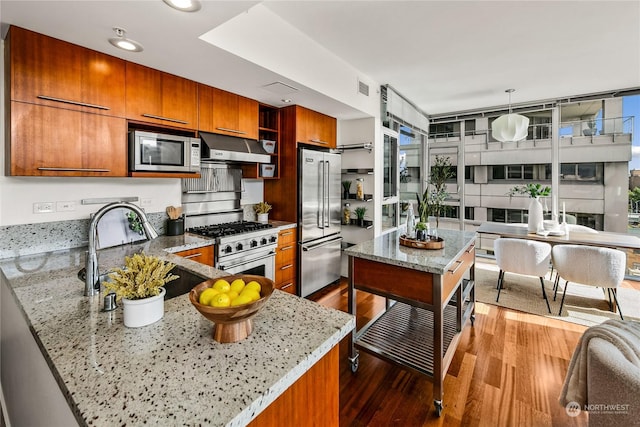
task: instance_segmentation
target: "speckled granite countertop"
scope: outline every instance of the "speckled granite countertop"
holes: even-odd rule
[[[354,328],[355,322],[353,316],[277,290],[254,319],[254,331],[246,340],[231,344],[219,344],[212,339],[213,325],[193,308],[186,294],[166,301],[164,318],[155,324],[136,329],[123,327],[121,307],[110,313],[100,312],[102,296],[87,298],[83,296],[84,285],[75,275],[84,265],[84,252],[81,248],[5,259],[0,265],[36,339],[80,424],[93,425],[244,425],[270,404]],[[100,271],[121,265],[124,257],[143,248],[147,254],[157,255],[207,277],[221,276],[223,272],[165,252],[182,250],[209,245],[212,241],[192,235],[170,237],[163,236],[150,242],[102,250],[99,254]]]
[[[371,240],[360,243],[345,249],[344,253],[351,256],[432,273],[437,274],[443,274],[452,264],[475,239],[475,232],[438,229],[438,236],[444,239],[445,243],[444,249],[436,250],[416,249],[400,245],[399,236],[404,233],[400,231],[391,232]]]

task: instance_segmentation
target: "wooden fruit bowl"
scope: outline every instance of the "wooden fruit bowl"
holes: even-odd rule
[[[191,302],[200,313],[206,318],[214,322],[213,338],[220,343],[228,343],[240,341],[248,336],[252,331],[253,327],[252,318],[265,304],[271,295],[274,288],[273,281],[263,276],[249,275],[231,275],[208,280],[197,285],[189,292],[189,298]],[[239,278],[243,279],[247,283],[254,281],[258,282],[261,286],[261,299],[247,304],[230,307],[215,307],[203,305],[198,302],[201,292],[210,287],[219,279],[225,279],[230,283],[234,280]]]

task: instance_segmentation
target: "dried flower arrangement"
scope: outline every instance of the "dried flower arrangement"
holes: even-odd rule
[[[271,210],[272,206],[266,202],[261,202],[259,203],[254,205],[254,211],[258,214],[263,214],[267,213]]]
[[[103,282],[108,291],[115,291],[117,301],[123,298],[131,300],[136,300],[158,295],[162,286],[171,281],[180,277],[169,272],[175,267],[175,263],[165,262],[154,256],[148,256],[143,253],[139,254],[137,253],[130,257],[125,257],[125,267],[120,269],[115,270],[109,274],[111,281]]]

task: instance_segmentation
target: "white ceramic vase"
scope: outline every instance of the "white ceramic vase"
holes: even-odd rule
[[[166,292],[164,288],[161,286],[159,295],[143,299],[133,300],[122,298],[124,324],[126,327],[135,328],[149,325],[158,321],[164,316],[164,297]]]
[[[267,223],[268,221],[268,213],[264,213],[260,214],[257,214],[257,218],[259,222],[263,223]]]
[[[543,228],[543,207],[538,198],[536,197],[531,199],[528,209],[528,232],[535,233]]]

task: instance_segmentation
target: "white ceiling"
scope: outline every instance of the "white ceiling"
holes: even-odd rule
[[[247,1],[204,1],[202,9],[196,13],[177,12],[158,0],[104,1],[10,1],[0,0],[0,17],[4,32],[10,23],[129,60],[248,96],[273,105],[282,105],[282,95],[262,87],[278,80],[301,89],[292,97],[294,102],[345,119],[364,115],[352,105],[328,96],[298,81],[205,42],[198,37],[260,4],[297,28],[302,38],[310,39],[378,84],[389,84],[428,114],[439,114],[506,105],[508,100],[505,88],[516,88],[511,100],[515,104],[605,91],[640,87],[640,1]],[[119,51],[107,43],[114,26],[125,27],[128,36],[142,43],[146,50],[137,54]],[[296,61],[296,52],[289,52],[290,61]],[[309,64],[309,73],[313,73],[313,64]]]

